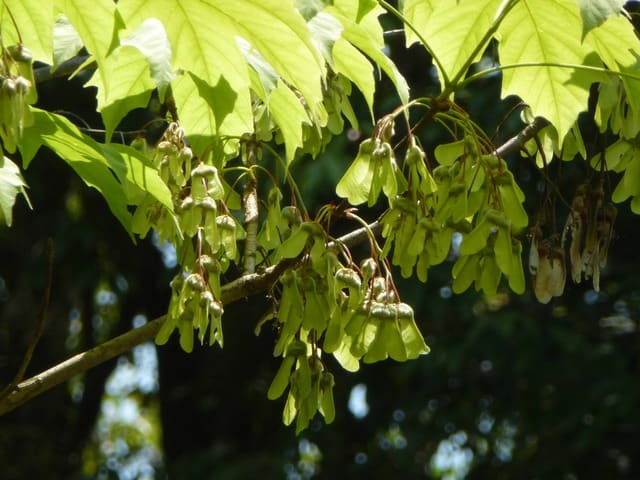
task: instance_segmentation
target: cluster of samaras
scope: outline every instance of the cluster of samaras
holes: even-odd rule
[[[34,79],[32,66],[33,60],[30,51],[20,44],[2,49],[0,65],[0,137],[6,150],[14,153],[17,143],[22,135],[22,131],[25,126],[29,126],[32,122],[31,113],[27,105],[34,104],[37,100],[37,94],[34,86]]]
[[[566,283],[567,269],[565,246],[570,236],[569,255],[569,264],[573,281],[578,284],[584,279],[592,278],[594,291],[600,291],[600,270],[605,267],[617,210],[612,204],[604,201],[604,192],[601,185],[596,186],[582,185],[578,189],[573,199],[562,235],[558,243],[558,235],[543,239],[541,226],[537,225],[533,228],[531,248],[529,258],[529,270],[533,277],[534,292],[538,300],[543,303],[548,303],[552,297],[562,295]]]

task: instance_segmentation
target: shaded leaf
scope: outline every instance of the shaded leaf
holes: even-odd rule
[[[583,22],[582,39],[592,30],[605,22],[608,18],[619,14],[625,4],[625,0],[577,0],[580,10],[580,14]]]

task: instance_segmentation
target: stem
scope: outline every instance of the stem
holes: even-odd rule
[[[254,137],[246,142],[246,153],[245,164],[248,168],[247,176],[244,185],[242,198],[244,211],[244,218],[246,234],[244,253],[244,273],[247,274],[255,273],[256,262],[257,240],[259,217],[257,186],[257,180],[252,168],[256,165],[258,145]]]
[[[3,3],[8,13],[12,23],[15,29],[19,44],[23,44],[23,40],[22,39],[21,34],[14,16],[6,1],[7,0],[3,0]]]
[[[541,117],[536,117],[532,123],[526,126],[516,135],[497,148],[493,153],[500,158],[512,153],[519,151],[529,139],[533,138],[543,128],[549,125],[549,122],[545,119]]]
[[[85,352],[76,355],[10,388],[0,400],[0,416],[9,412],[56,386],[69,380],[73,377],[124,353],[143,343],[153,340],[167,316],[163,315],[138,328],[133,329]],[[298,259],[285,259],[259,273],[246,274],[224,285],[221,290],[221,300],[223,304],[229,304],[244,298],[262,293],[269,290],[285,271],[294,266]],[[348,245],[361,242],[368,235],[364,228],[361,228],[329,243],[328,248],[335,248],[336,242],[341,242]],[[376,221],[369,228],[375,229]]]
[[[483,77],[490,74],[512,69],[528,67],[548,67],[572,69],[577,70],[581,70],[594,73],[604,74],[636,80],[640,82],[640,75],[625,72],[609,70],[602,67],[572,64],[565,64],[549,62],[528,62],[524,63],[501,65],[477,72],[474,74],[468,77],[460,83],[459,88],[463,88],[470,83]]]

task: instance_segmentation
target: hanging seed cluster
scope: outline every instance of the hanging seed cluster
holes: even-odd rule
[[[181,268],[170,284],[172,293],[167,317],[155,341],[160,344],[166,343],[173,332],[178,329],[181,347],[186,351],[192,351],[196,335],[201,343],[208,339],[208,344],[223,344],[223,338],[221,321],[223,310],[221,295],[220,275],[228,268],[230,262],[238,260],[237,240],[243,236],[242,228],[229,212],[225,202],[225,189],[216,166],[195,157],[185,138],[184,130],[176,121],[169,125],[152,154],[152,162],[172,193],[175,215],[150,198],[142,202],[134,214],[132,230],[143,237],[153,226],[161,240],[168,240],[174,244]]]
[[[11,153],[15,152],[17,144],[21,137],[24,127],[31,125],[32,117],[28,106],[37,102],[37,97],[33,69],[33,59],[30,51],[24,45],[19,44],[2,49],[0,68],[0,136],[5,150]]]

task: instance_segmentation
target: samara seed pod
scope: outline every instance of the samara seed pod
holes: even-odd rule
[[[295,357],[299,357],[306,356],[307,352],[307,344],[300,340],[293,340],[287,348],[285,356],[287,357],[291,356]]]
[[[18,44],[7,47],[7,50],[12,59],[19,63],[31,64],[33,61],[33,56],[31,52],[28,48],[21,44]]]
[[[205,284],[204,280],[201,275],[196,273],[192,273],[187,277],[186,282],[187,287],[193,291],[197,292],[201,292],[205,289]]]
[[[362,261],[360,266],[363,273],[364,279],[368,279],[372,278],[375,274],[377,269],[377,264],[373,258],[367,258]]]
[[[25,78],[21,76],[18,76],[15,80],[15,85],[16,93],[20,95],[26,96],[32,86],[30,81]]]
[[[343,267],[337,270],[335,274],[336,280],[342,284],[352,288],[359,289],[361,286],[361,281],[360,277],[357,272],[352,269]]]

